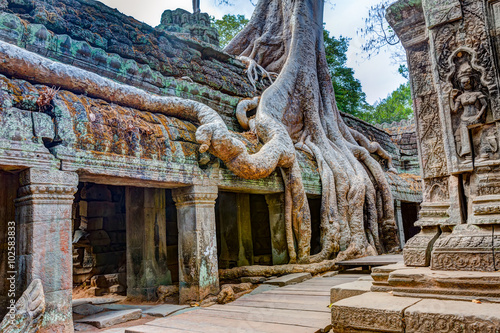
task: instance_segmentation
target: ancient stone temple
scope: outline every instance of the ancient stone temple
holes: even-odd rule
[[[258,152],[263,146],[253,131],[245,131],[237,118],[236,109],[241,101],[262,94],[269,84],[263,77],[253,83],[249,78],[246,63],[218,49],[216,36],[206,14],[166,11],[158,28],[151,27],[93,0],[59,0],[41,1],[13,0],[0,3],[0,243],[7,244],[10,222],[15,222],[16,261],[10,262],[9,247],[0,246],[0,312],[2,316],[12,298],[6,278],[15,272],[15,300],[28,288],[25,299],[44,293],[42,331],[72,332],[72,288],[87,283],[96,296],[112,293],[156,301],[158,285],[179,284],[181,304],[200,300],[219,292],[219,269],[256,265],[269,266],[287,264],[290,260],[285,223],[285,185],[280,169],[261,179],[244,179],[237,176],[220,160],[207,150],[210,143],[197,130],[211,120],[224,127],[232,140],[239,140],[249,153]],[[481,213],[493,206],[484,189],[494,189],[492,174],[486,173],[497,153],[492,99],[496,91],[485,68],[471,48],[452,55],[450,66],[457,73],[450,91],[456,91],[454,123],[457,140],[445,144],[450,167],[453,160],[460,175],[448,176],[447,169],[434,160],[431,179],[425,173],[428,191],[422,216],[438,222],[447,218],[446,208],[466,201],[477,225],[494,216]],[[382,167],[392,193],[386,193],[393,201],[401,245],[412,236],[421,195],[418,166],[414,159],[416,138],[413,124],[382,130],[348,115],[342,115],[346,124],[376,144],[372,155]],[[320,213],[322,186],[317,162],[311,153],[298,149],[296,154],[311,215],[310,255],[321,251]],[[460,117],[466,103],[469,117],[486,105],[474,127]],[[430,222],[426,222],[422,237],[436,238],[440,229]],[[481,237],[495,228],[489,225],[473,229]],[[463,143],[467,145],[451,157],[451,145]],[[463,184],[462,190],[450,191],[443,183]],[[460,83],[465,72],[480,81]],[[455,237],[449,225],[442,236]],[[28,317],[33,318],[35,308],[27,307]],[[486,266],[487,248],[481,247],[482,255]],[[468,131],[476,133],[469,138],[459,136]],[[457,202],[443,201],[445,197],[455,198]],[[442,253],[450,253],[443,241]],[[479,156],[484,167],[476,167]],[[389,172],[391,165],[400,173]],[[35,314],[40,315],[41,302]],[[433,125],[433,132],[442,129]],[[437,152],[435,158],[446,156]]]
[[[423,0],[400,0],[388,8],[387,18],[406,48],[410,73],[423,181],[423,201],[417,225],[421,227],[421,232],[407,242],[404,249],[404,263],[375,269],[370,293],[346,299],[334,304],[332,321],[338,332],[372,330],[390,332],[498,332],[500,328],[500,265],[499,174],[500,170],[499,131],[500,107],[499,85],[500,81],[498,28],[500,3],[495,1]],[[373,302],[371,306],[365,306],[368,298]],[[376,319],[383,313],[386,319]]]

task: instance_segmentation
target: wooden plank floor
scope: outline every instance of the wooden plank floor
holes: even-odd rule
[[[386,255],[370,256],[351,260],[341,261],[336,264],[340,266],[344,266],[349,268],[353,267],[370,266],[383,266],[397,263],[403,261],[403,255],[399,254],[397,255]]]
[[[169,317],[154,320],[144,325],[128,328],[126,332],[141,333],[154,333],[170,332],[174,333],[189,332],[224,333],[277,333],[281,332],[294,333],[328,332],[331,327],[331,314],[328,307],[330,299],[330,290],[333,286],[354,281],[365,275],[351,274],[342,274],[327,278],[319,277],[297,284],[274,289],[253,295],[246,295],[231,303],[224,305],[216,305],[206,308],[202,308]]]

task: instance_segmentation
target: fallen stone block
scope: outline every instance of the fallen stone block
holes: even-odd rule
[[[139,309],[132,309],[130,310],[114,311],[110,311],[97,314],[93,315],[77,320],[76,322],[89,324],[94,326],[100,329],[105,328],[116,325],[133,320],[141,319],[142,311]]]
[[[74,313],[81,315],[88,316],[96,314],[101,312],[105,310],[103,307],[90,304],[83,304],[72,308]]]
[[[95,305],[110,304],[119,302],[125,299],[127,297],[121,296],[117,296],[113,297],[95,297],[89,298],[75,299],[71,302],[73,307],[84,304],[91,304]]]
[[[336,287],[331,288],[331,303],[335,303],[343,299],[359,295],[366,293],[370,291],[372,285],[372,281],[361,281],[357,281],[343,284],[335,286]]]
[[[297,273],[293,274],[290,274],[282,276],[278,278],[272,279],[265,282],[263,283],[265,284],[276,285],[281,287],[302,282],[311,279],[312,277],[310,273]]]
[[[242,277],[241,280],[242,283],[262,284],[263,283],[268,280],[267,279],[266,277]]]
[[[255,295],[271,290],[278,288],[279,287],[275,285],[271,285],[263,284],[261,285],[260,285],[251,292],[250,291],[249,295]]]
[[[189,308],[189,306],[168,304],[164,304],[164,305],[155,306],[143,312],[143,313],[151,316],[160,317],[166,317],[176,312],[184,309]]]

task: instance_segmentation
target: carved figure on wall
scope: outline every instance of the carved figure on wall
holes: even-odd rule
[[[458,127],[455,133],[457,144],[457,152],[459,156],[464,158],[467,162],[472,160],[472,145],[469,134],[469,129],[480,125],[484,122],[484,118],[488,106],[487,97],[481,90],[479,80],[480,74],[472,67],[470,57],[466,52],[459,52],[456,56],[455,62],[457,63],[457,68],[453,84],[455,89],[451,90],[450,97],[451,111],[456,114],[460,114],[460,119]]]
[[[486,126],[482,132],[480,140],[479,151],[479,157],[477,161],[478,163],[483,162],[491,158],[489,156],[498,152],[498,148],[497,133],[496,126],[492,125],[488,125],[490,126]]]

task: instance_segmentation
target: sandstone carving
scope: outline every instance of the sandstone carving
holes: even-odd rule
[[[18,333],[22,332],[31,333],[36,333],[40,328],[45,311],[45,297],[41,280],[35,279],[33,281],[15,304],[14,310],[6,315],[0,324],[0,332],[5,333]]]

